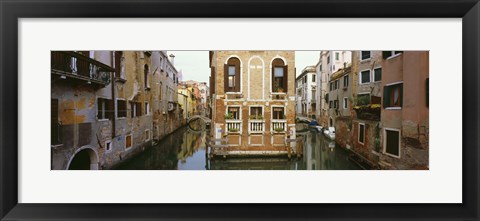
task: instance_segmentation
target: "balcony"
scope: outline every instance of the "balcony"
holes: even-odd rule
[[[249,127],[248,128],[248,133],[250,134],[254,134],[258,133],[263,134],[265,130],[265,124],[264,120],[258,120],[250,119],[248,122]]]
[[[287,120],[285,119],[273,119],[271,122],[271,128],[272,132],[277,133],[285,133],[287,128]]]
[[[232,134],[241,134],[242,132],[242,120],[231,119],[227,119],[225,120],[227,133]]]
[[[62,79],[75,84],[90,84],[95,87],[98,88],[104,87],[111,82],[112,73],[115,72],[115,69],[107,65],[78,53],[70,51],[51,51],[51,66],[52,80],[58,80]]]
[[[355,110],[357,118],[359,119],[368,120],[379,121],[380,119],[381,109],[380,104],[373,104],[369,105],[355,106],[353,109]]]

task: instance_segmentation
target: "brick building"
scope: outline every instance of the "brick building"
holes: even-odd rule
[[[264,155],[269,154],[286,154],[287,146],[286,138],[295,137],[295,51],[211,51],[209,55],[211,72],[210,81],[212,100],[212,134],[216,139],[225,137],[228,141],[229,154],[243,155],[254,154]]]
[[[163,51],[83,51],[79,52],[69,51],[52,51],[51,56],[51,75],[52,79],[51,92],[52,165],[52,169],[107,169],[112,167],[151,146],[154,139],[158,140],[180,127],[182,120],[181,110],[177,107],[177,82],[176,70]]]

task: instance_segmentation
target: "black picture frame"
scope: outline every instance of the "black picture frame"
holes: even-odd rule
[[[142,1],[128,0],[113,1],[71,0],[1,0],[0,7],[1,24],[0,95],[0,148],[0,178],[0,210],[1,220],[82,220],[86,219],[135,220],[185,220],[189,219],[216,220],[269,220],[273,219],[306,220],[474,220],[479,220],[479,143],[478,138],[479,112],[479,49],[480,5],[477,0],[301,0],[263,0],[253,1],[223,0],[146,0]],[[451,17],[462,18],[463,61],[462,68],[462,102],[463,126],[462,130],[463,166],[463,204],[457,204],[18,204],[18,87],[18,18],[74,18],[78,17],[99,18],[140,17],[279,17],[370,17],[374,18],[393,17],[420,18],[430,17],[435,18]],[[276,10],[264,10],[272,7]]]

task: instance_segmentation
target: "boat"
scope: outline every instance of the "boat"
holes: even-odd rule
[[[317,126],[314,128],[318,131],[316,132],[320,132],[321,134],[323,127],[318,125],[319,126]]]
[[[314,129],[316,129],[316,125],[317,127],[318,125],[317,121],[313,120],[308,124],[309,128]]]
[[[329,127],[329,128],[324,130],[324,135],[328,137],[329,139],[334,140],[335,140],[335,128],[333,127]]]

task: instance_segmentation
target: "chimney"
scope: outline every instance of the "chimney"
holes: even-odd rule
[[[170,57],[170,61],[172,64],[173,65],[174,65],[174,61],[175,55],[171,54],[168,56]]]

